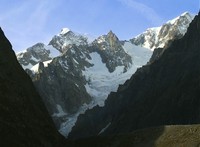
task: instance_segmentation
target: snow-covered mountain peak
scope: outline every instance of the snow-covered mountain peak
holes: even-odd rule
[[[60,34],[58,35],[64,35],[71,31],[69,28],[62,28]]]
[[[174,25],[175,24],[179,23],[181,21],[187,21],[191,22],[193,20],[194,16],[188,12],[185,12],[183,13],[179,16],[173,19],[168,21],[167,23]]]
[[[83,35],[76,33],[75,33],[69,29],[68,28],[64,28],[62,29],[60,34],[54,36],[50,42],[49,45],[51,45],[61,52],[63,53],[64,52],[68,49],[70,45],[83,46],[88,44],[87,37],[86,37]]]
[[[170,40],[171,40],[182,37],[186,32],[188,27],[192,20],[193,20],[194,16],[189,13],[190,12],[186,12],[173,19],[168,21],[160,27],[152,28],[147,29],[146,31],[141,34],[137,35],[137,36],[130,40],[133,44],[141,46],[153,50],[156,48],[163,48],[167,46]]]
[[[194,15],[187,11],[181,14],[181,16],[183,16],[188,17],[189,16],[190,18],[190,16],[193,17],[194,17]]]

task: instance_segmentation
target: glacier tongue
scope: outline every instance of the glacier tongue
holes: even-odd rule
[[[132,57],[132,64],[131,68],[129,68],[127,72],[123,72],[124,67],[122,66],[118,66],[114,72],[110,73],[106,67],[104,63],[102,63],[100,55],[97,53],[91,53],[90,55],[92,59],[89,62],[95,66],[88,68],[83,72],[86,78],[89,82],[86,86],[85,86],[88,93],[94,98],[93,100],[93,104],[95,105],[104,106],[104,102],[110,92],[116,92],[120,84],[125,84],[123,83],[127,80],[135,73],[136,69],[146,64],[149,60],[152,54],[152,51],[148,49],[136,46],[129,42],[125,42],[124,46],[123,47],[126,52]]]
[[[104,102],[108,95],[111,91],[116,91],[119,84],[118,83],[118,77],[123,74],[123,71],[124,67],[122,66],[118,66],[114,72],[110,73],[108,70],[108,69],[104,63],[102,63],[100,55],[97,53],[95,52],[90,54],[91,58],[92,59],[88,61],[94,66],[86,69],[83,73],[89,83],[85,86],[87,91],[93,98],[94,104],[96,105],[103,106],[104,104]]]

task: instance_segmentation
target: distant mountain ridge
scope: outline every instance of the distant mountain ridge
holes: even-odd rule
[[[188,27],[192,20],[193,20],[194,16],[188,12],[185,12],[179,16],[167,22],[161,26],[159,27],[151,28],[147,29],[144,33],[140,34],[132,39],[130,40],[133,44],[143,46],[141,47],[149,48],[153,50],[156,48],[162,48],[167,47],[168,43],[168,41],[172,40],[175,38],[181,38],[186,32]]]

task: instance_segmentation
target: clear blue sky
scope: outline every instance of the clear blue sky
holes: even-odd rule
[[[129,0],[0,0],[0,25],[13,45],[14,50],[17,52],[33,45],[38,42],[48,43],[53,36],[53,35],[58,34],[63,27],[67,27],[76,32],[90,34],[94,36],[98,36],[106,33],[111,30],[121,39],[129,39],[144,31],[148,28],[162,25],[165,22],[181,14],[186,11],[197,14],[199,10],[199,0]]]

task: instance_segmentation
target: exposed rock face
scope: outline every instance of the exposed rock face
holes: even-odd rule
[[[59,128],[61,123],[66,121],[67,117],[71,114],[76,113],[83,104],[86,103],[88,104],[91,100],[91,96],[88,94],[84,85],[86,84],[86,80],[82,73],[85,68],[91,66],[85,59],[86,57],[84,51],[87,52],[87,50],[83,50],[84,46],[80,48],[72,44],[67,51],[60,56],[53,59],[45,68],[43,63],[39,63],[38,70],[32,76],[33,81],[44,101],[48,109],[50,114],[54,119],[59,130]]]
[[[108,67],[109,72],[111,72],[115,71],[116,67],[119,66],[124,66],[124,72],[126,72],[128,68],[130,68],[132,61],[131,56],[127,54],[124,50],[120,41],[115,34],[111,31],[106,35],[101,36],[95,40],[92,44],[92,46],[93,50],[97,52],[101,55],[102,59],[102,60],[106,65],[107,69]]]
[[[81,138],[100,134],[104,135],[121,133],[130,132],[137,129],[168,124],[185,124],[200,123],[200,108],[199,110],[200,102],[200,84],[199,86],[200,78],[199,79],[200,71],[200,49],[199,51],[200,43],[200,14],[194,18],[194,19],[190,25],[187,32],[183,38],[174,41],[158,60],[137,70],[137,72],[124,85],[119,87],[118,92],[114,93],[111,93],[105,103],[105,107],[96,107],[91,110],[88,110],[85,114],[80,116],[70,135],[70,138]]]
[[[131,38],[131,42],[137,45],[140,45],[144,47],[152,49],[152,50],[156,48],[166,48],[164,47],[168,46],[168,41],[172,40],[175,38],[180,38],[186,33],[187,29],[193,18],[193,16],[187,12],[185,12],[180,16],[170,21],[169,21],[160,27],[147,29],[148,30],[139,35],[132,39]]]
[[[17,61],[15,54],[10,43],[6,38],[2,30],[0,28],[0,70],[1,68],[0,77],[0,135],[1,137],[0,146],[46,146],[50,147],[61,146],[63,142],[63,139],[57,131],[43,103],[41,98],[36,91],[28,75],[24,71],[20,65]]]

